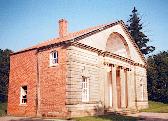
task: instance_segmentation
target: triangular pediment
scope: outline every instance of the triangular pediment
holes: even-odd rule
[[[144,57],[137,46],[134,41],[130,36],[128,32],[124,26],[122,22],[111,27],[99,32],[89,36],[85,38],[78,41],[79,42],[86,45],[96,48],[101,50],[110,52],[121,56],[132,60],[137,63],[143,64],[143,66],[146,62]]]

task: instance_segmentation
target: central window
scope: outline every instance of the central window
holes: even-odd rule
[[[56,51],[52,51],[50,54],[50,66],[53,66],[57,64],[58,62],[58,52]]]
[[[27,102],[27,86],[23,86],[21,87],[20,98],[20,104],[26,104]]]
[[[89,100],[89,85],[88,78],[83,76],[82,77],[82,102],[88,102]]]

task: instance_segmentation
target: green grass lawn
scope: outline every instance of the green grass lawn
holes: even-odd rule
[[[7,105],[7,103],[1,103],[0,101],[0,116],[2,116],[6,115]]]
[[[79,121],[134,121],[138,120],[137,118],[133,117],[126,116],[116,115],[106,115],[102,116],[88,116],[84,117],[74,118],[74,120]],[[159,102],[149,101],[149,107],[148,109],[144,109],[140,111],[143,112],[149,112],[164,113],[168,113],[168,104],[164,104]]]
[[[73,120],[78,121],[137,121],[137,118],[128,116],[114,115],[105,115],[101,116],[89,116],[83,117],[73,118]]]
[[[161,103],[159,102],[149,101],[149,108],[148,109],[144,109],[140,111],[143,112],[150,112],[163,113],[168,113],[168,104]]]

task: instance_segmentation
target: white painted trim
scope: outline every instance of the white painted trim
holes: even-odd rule
[[[23,96],[23,91],[24,91],[23,89],[24,86],[21,86],[20,89],[20,105],[26,105],[27,103],[28,102],[24,103],[22,101],[23,97],[21,96]],[[25,96],[26,95],[27,96],[27,93],[27,89],[26,92],[25,92],[24,93],[26,93]],[[27,98],[26,96],[26,101],[27,99]],[[27,87],[27,86],[26,85],[26,87]]]
[[[60,64],[58,64],[58,63],[58,51],[54,50],[55,51],[51,51],[49,55],[49,65],[50,67],[54,67]],[[53,57],[53,54],[56,53],[56,58]],[[53,60],[56,60],[57,62],[55,63],[53,63]]]
[[[81,94],[82,98],[82,102],[89,102],[89,79],[86,77],[82,76],[82,96]],[[84,80],[83,81],[83,79],[84,79]]]

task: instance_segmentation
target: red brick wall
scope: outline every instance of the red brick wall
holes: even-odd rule
[[[65,93],[66,85],[67,70],[66,61],[66,49],[62,49],[62,47],[52,49],[43,51],[38,53],[38,57],[39,71],[39,75],[40,81],[39,79],[40,91],[40,107],[39,111],[42,116],[52,116],[63,117],[67,115],[67,111],[65,106],[66,92]],[[50,52],[54,50],[58,51],[58,65],[54,67],[50,67],[49,61],[50,53]]]
[[[36,114],[36,80],[37,76],[36,57],[36,51],[34,50],[35,51],[30,51],[14,55],[13,54],[10,58],[10,78],[9,83],[8,102],[8,114],[11,115],[18,115],[35,116]],[[27,104],[25,105],[20,105],[20,90],[21,86],[25,86],[23,85],[27,85]]]

